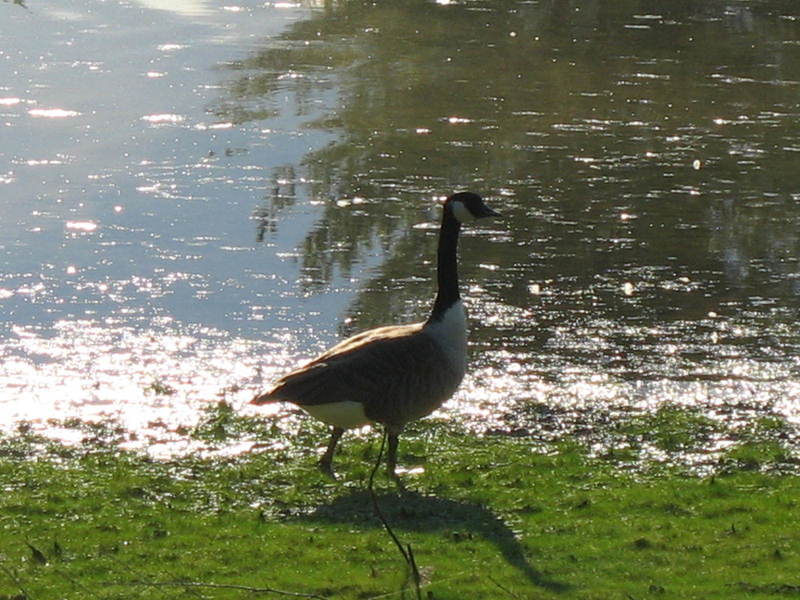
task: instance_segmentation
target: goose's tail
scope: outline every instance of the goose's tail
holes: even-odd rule
[[[271,395],[274,390],[270,390],[270,391],[257,395],[249,402],[249,404],[256,405],[262,405],[279,401],[280,400]]]

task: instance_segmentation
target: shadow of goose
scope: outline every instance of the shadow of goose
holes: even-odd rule
[[[410,531],[422,533],[441,532],[451,533],[455,542],[461,537],[480,537],[493,543],[507,562],[525,576],[532,584],[554,592],[568,591],[569,586],[548,578],[533,567],[527,559],[519,540],[505,522],[487,508],[478,504],[423,495],[417,492],[409,491],[402,493],[378,493],[378,502],[391,527],[397,532]],[[367,491],[354,491],[319,507],[303,518],[330,523],[356,523],[383,527],[374,514],[371,497]]]

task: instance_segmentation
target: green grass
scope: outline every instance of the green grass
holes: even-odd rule
[[[800,489],[785,423],[769,418],[743,430],[729,431],[689,411],[671,409],[616,425],[608,434],[612,448],[595,456],[577,443],[541,444],[529,438],[479,437],[437,421],[418,424],[401,443],[401,463],[425,467],[423,474],[406,477],[409,490],[403,494],[381,476],[377,484],[380,504],[401,541],[411,545],[423,576],[423,597],[439,599],[506,598],[620,599],[671,598],[783,598],[800,596]],[[203,459],[192,455],[161,462],[116,447],[121,432],[113,426],[71,422],[87,434],[83,444],[70,448],[40,438],[25,429],[0,441],[0,600],[282,597],[275,590],[346,599],[403,597],[405,563],[374,514],[365,486],[378,446],[377,436],[361,439],[346,437],[336,463],[342,482],[330,482],[315,470],[315,446],[325,443],[325,430],[309,423],[292,435],[270,423],[240,418],[222,403],[186,436],[222,444],[241,437],[260,437],[264,450],[233,458]],[[659,462],[643,449],[654,446],[666,452],[695,451],[715,434],[724,433],[734,442],[699,471],[678,461]]]

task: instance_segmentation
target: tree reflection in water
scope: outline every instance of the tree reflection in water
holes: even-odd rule
[[[503,367],[510,355],[527,373],[562,382],[565,370],[580,378],[597,373],[629,380],[688,381],[786,378],[795,373],[800,347],[796,317],[800,290],[796,96],[800,78],[800,33],[791,1],[747,5],[724,2],[510,2],[435,3],[412,0],[388,3],[334,2],[289,30],[281,40],[230,66],[235,75],[228,97],[216,108],[229,120],[258,119],[293,94],[297,115],[310,114],[310,107],[331,106],[326,117],[306,124],[336,134],[333,144],[305,156],[303,197],[325,203],[321,217],[302,247],[303,268],[316,286],[324,286],[336,272],[348,277],[369,256],[381,257],[345,318],[342,334],[381,323],[418,317],[427,310],[436,231],[422,227],[433,196],[468,187],[492,197],[510,217],[505,226],[476,232],[464,247],[463,281],[473,301],[472,314],[485,322],[473,334],[485,365]],[[281,196],[279,192],[262,207],[279,228]]]

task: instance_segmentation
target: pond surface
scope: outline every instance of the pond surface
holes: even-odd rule
[[[462,286],[471,318],[471,371],[457,396],[441,413],[475,427],[527,433],[575,431],[623,414],[669,405],[696,406],[715,418],[740,419],[775,413],[800,421],[800,9],[794,1],[726,2],[397,1],[312,4],[67,0],[0,4],[0,357],[0,419],[7,428],[24,419],[53,435],[67,435],[51,419],[114,418],[148,444],[183,444],[176,427],[194,422],[202,408],[224,398],[238,409],[273,378],[346,335],[371,326],[422,319],[431,305],[438,199],[457,188],[478,191],[507,218],[468,229],[461,243]]]

